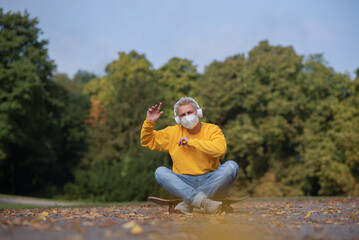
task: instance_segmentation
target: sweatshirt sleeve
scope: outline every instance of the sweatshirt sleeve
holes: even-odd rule
[[[151,121],[150,121],[146,119],[143,124],[142,126],[141,133],[141,145],[152,150],[155,150],[164,152],[168,152],[169,150],[169,140],[168,133],[166,129],[160,130],[158,131],[154,130],[155,122]]]
[[[189,146],[193,147],[206,154],[212,157],[218,157],[223,158],[226,152],[227,145],[226,144],[225,138],[221,130],[217,125],[213,129],[209,140],[189,139],[188,144]]]

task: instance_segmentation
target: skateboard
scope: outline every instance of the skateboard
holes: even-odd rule
[[[181,199],[165,199],[151,196],[147,198],[149,199],[148,200],[158,205],[167,206],[168,206],[168,211],[173,214],[175,206],[183,200]],[[221,201],[222,203],[222,211],[229,213],[233,212],[233,208],[230,205],[244,200],[250,197],[251,196],[245,196],[247,197],[237,198],[232,198],[216,199],[216,201]]]

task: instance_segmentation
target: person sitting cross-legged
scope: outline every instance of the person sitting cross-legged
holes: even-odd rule
[[[192,212],[194,207],[198,208],[202,208],[208,213],[218,213],[221,208],[222,202],[215,200],[222,199],[226,196],[238,173],[239,168],[237,162],[230,160],[220,165],[220,159],[224,157],[227,148],[225,138],[220,128],[216,125],[198,121],[203,117],[202,110],[198,104],[193,98],[187,97],[182,97],[174,106],[174,114],[177,125],[168,127],[159,131],[154,130],[154,126],[164,112],[161,111],[162,103],[153,106],[148,109],[146,119],[143,124],[141,131],[141,145],[150,149],[165,152],[169,152],[173,163],[172,170],[162,166],[156,169],[155,174],[156,181],[170,194],[184,200],[175,207],[175,211],[183,213],[188,213]]]

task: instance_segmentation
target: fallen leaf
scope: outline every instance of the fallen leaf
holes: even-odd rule
[[[278,211],[272,211],[271,213],[275,215],[282,215],[282,212]]]
[[[129,229],[129,228],[133,228],[136,224],[134,221],[130,221],[122,225],[122,228]]]
[[[279,222],[275,225],[279,227],[280,227],[284,225],[283,223]]]
[[[311,214],[311,212],[307,212],[309,213],[303,218],[309,218]]]
[[[46,220],[46,217],[49,215],[48,212],[44,212],[46,211],[42,212],[39,214],[38,215],[36,219],[36,221],[39,221]]]
[[[136,224],[131,230],[131,233],[136,235],[144,233],[143,232],[143,231],[141,227],[142,226],[140,226]]]

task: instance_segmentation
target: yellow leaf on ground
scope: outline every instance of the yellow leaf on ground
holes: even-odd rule
[[[134,234],[138,235],[136,234],[142,234],[143,232],[142,228],[140,227],[142,226],[136,225],[131,229],[131,233]]]
[[[271,213],[275,215],[282,215],[282,212],[278,211],[272,211]]]
[[[303,218],[309,218],[311,214],[311,212],[307,212],[309,213]]]
[[[52,213],[57,213],[57,211],[55,210],[53,210]]]
[[[39,214],[38,215],[36,219],[37,221],[46,220],[46,216],[50,215],[47,213],[49,212],[44,212],[46,211],[42,212]]]
[[[275,225],[279,227],[283,226],[283,223],[279,222]]]
[[[132,228],[137,224],[133,221],[130,221],[126,223],[121,226],[126,229]]]

